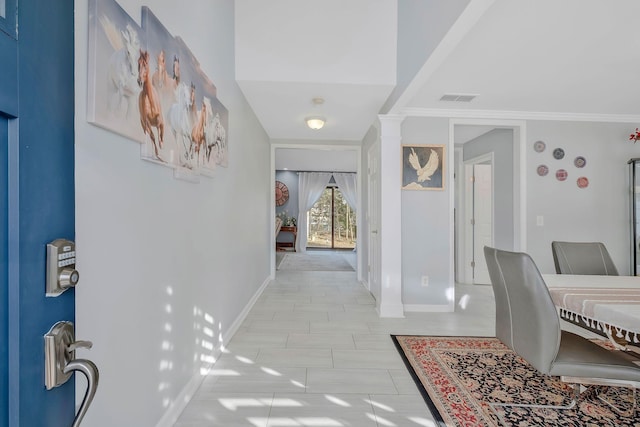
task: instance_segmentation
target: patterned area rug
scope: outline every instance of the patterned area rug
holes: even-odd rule
[[[524,407],[516,405],[528,404],[566,406],[571,403],[573,390],[556,377],[542,375],[495,338],[406,336],[392,336],[399,351],[422,393],[439,426],[515,426],[519,427],[534,426],[629,426],[640,427],[640,415],[637,410],[634,418],[624,418],[616,413],[607,405],[597,398],[594,387],[581,395],[577,405],[570,409],[556,409]],[[629,407],[631,400],[631,391],[611,387],[606,395],[620,407]],[[601,393],[608,391],[602,388]]]
[[[284,257],[277,270],[291,270],[314,271],[354,271],[353,267],[349,264],[343,255],[331,253],[319,253],[315,254],[305,253],[287,253]]]

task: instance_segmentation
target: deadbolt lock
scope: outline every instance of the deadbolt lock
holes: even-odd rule
[[[47,253],[46,292],[46,296],[53,297],[58,296],[67,289],[75,286],[79,280],[79,274],[75,269],[76,258],[75,243],[65,239],[57,239],[47,245]]]

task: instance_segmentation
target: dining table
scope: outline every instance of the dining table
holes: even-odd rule
[[[552,299],[562,318],[581,326],[585,326],[604,333],[618,349],[640,351],[640,277],[634,276],[569,275],[565,274],[543,274],[543,278],[549,290]]]

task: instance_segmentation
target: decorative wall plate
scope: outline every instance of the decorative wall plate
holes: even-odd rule
[[[545,176],[548,174],[549,170],[547,166],[545,165],[539,165],[537,168],[537,174],[540,176]]]
[[[568,176],[568,172],[564,169],[560,169],[556,171],[556,179],[560,181],[564,181],[566,180]]]
[[[275,198],[276,206],[281,206],[285,203],[286,203],[289,198],[289,191],[287,186],[283,183],[279,181],[275,181]]]
[[[544,151],[546,147],[546,144],[542,141],[538,140],[540,141],[536,141],[533,146],[534,150],[535,151],[539,153]]]
[[[584,188],[588,187],[589,183],[588,179],[585,177],[579,177],[577,180],[577,186],[580,188]]]
[[[574,165],[578,168],[583,168],[586,164],[586,159],[583,157],[581,156],[577,156],[574,161]]]
[[[562,159],[563,158],[565,154],[564,150],[560,148],[556,148],[553,152],[553,157],[558,160]]]

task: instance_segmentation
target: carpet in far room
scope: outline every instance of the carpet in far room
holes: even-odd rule
[[[281,270],[314,271],[355,271],[354,267],[355,259],[355,252],[350,252],[342,253],[335,251],[308,251],[305,253],[289,252],[285,252],[278,264],[278,257],[279,253],[276,253],[276,269]]]

